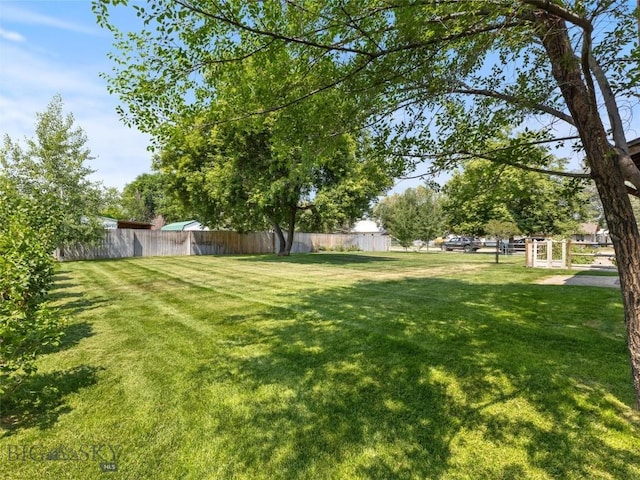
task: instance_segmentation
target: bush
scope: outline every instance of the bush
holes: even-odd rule
[[[594,254],[597,253],[597,249],[593,247],[589,246],[571,244],[571,263],[578,265],[589,265],[595,262],[595,258]]]
[[[342,244],[340,244],[332,247],[328,247],[323,245],[318,246],[314,251],[325,252],[350,252],[361,251],[358,245],[354,245],[354,244],[346,246]]]
[[[46,206],[35,204],[12,188],[8,182],[1,178],[0,193],[3,199],[0,209],[0,400],[7,401],[26,376],[35,372],[35,360],[42,350],[59,343],[62,333],[62,320],[58,314],[47,306],[46,300],[53,282],[54,262],[52,255],[52,245],[53,232],[48,223],[39,221],[47,218]]]

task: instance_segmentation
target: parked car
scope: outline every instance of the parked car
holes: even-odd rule
[[[462,250],[466,252],[472,252],[476,251],[482,247],[482,244],[473,237],[458,236],[449,239],[445,241],[442,245],[443,250],[449,251],[456,250]]]
[[[525,238],[514,240],[513,244],[507,245],[512,251],[519,252],[524,252],[526,249],[526,240],[532,241],[536,240],[539,242],[546,241],[546,238],[540,237],[529,237]]]

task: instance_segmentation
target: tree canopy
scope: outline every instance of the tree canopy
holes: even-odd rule
[[[122,217],[131,220],[146,222],[153,222],[161,219],[169,223],[184,220],[192,217],[191,212],[187,211],[178,199],[171,194],[168,187],[169,182],[165,175],[159,172],[140,174],[124,187],[121,195]]]
[[[489,221],[494,220],[515,223],[519,231],[528,235],[570,235],[577,232],[579,223],[583,222],[588,204],[586,196],[582,194],[581,185],[562,177],[545,176],[532,172],[480,159],[467,162],[463,170],[457,170],[443,188],[445,196],[443,208],[446,214],[449,229],[458,233],[481,235],[488,233],[485,228]]]
[[[486,158],[506,164],[518,163],[521,168],[550,171],[547,161],[531,161],[527,151],[538,145],[571,146],[585,156],[587,171],[582,174],[596,183],[619,262],[634,383],[640,408],[640,235],[628,194],[640,194],[640,170],[630,158],[628,145],[629,121],[625,104],[636,104],[640,95],[638,8],[629,0],[595,0],[568,2],[559,0],[408,2],[353,1],[287,2],[158,0],[149,5],[133,5],[142,23],[140,32],[117,32],[108,18],[112,6],[129,3],[125,0],[98,0],[93,4],[99,23],[115,31],[117,51],[109,87],[123,99],[123,118],[154,134],[196,106],[212,101],[224,77],[220,72],[251,64],[261,71],[286,47],[289,55],[297,60],[292,68],[264,69],[257,83],[242,84],[238,89],[274,89],[261,105],[249,104],[237,117],[287,110],[334,91],[349,102],[333,119],[323,136],[349,124],[357,130],[367,125],[380,146],[410,165],[415,161],[431,157],[435,169],[450,168],[466,158]],[[511,126],[519,134],[508,137],[508,145],[496,149],[494,139]]]
[[[383,160],[367,155],[367,144],[345,134],[338,137],[330,149],[310,155],[305,154],[305,148],[283,142],[277,138],[269,119],[264,122],[224,123],[211,127],[202,125],[195,129],[187,129],[185,134],[176,134],[159,155],[157,165],[166,175],[170,187],[196,215],[203,222],[212,227],[231,228],[240,231],[274,228],[279,238],[280,252],[286,254],[290,251],[297,219],[305,212],[304,225],[317,229],[330,229],[359,217],[373,199],[390,184],[390,175]]]
[[[102,192],[97,184],[89,180],[90,169],[85,163],[91,158],[82,129],[74,125],[73,115],[63,115],[61,97],[55,97],[44,113],[38,115],[34,138],[26,139],[26,148],[6,137],[0,153],[0,269],[0,380],[0,401],[4,405],[17,394],[25,378],[36,371],[36,358],[43,350],[58,343],[62,335],[63,320],[60,314],[48,306],[48,294],[54,283],[54,251],[58,246],[97,239],[103,230],[96,217],[102,205]]]
[[[171,120],[154,119],[144,125],[155,134],[160,152],[155,165],[168,178],[168,186],[201,221],[212,227],[232,228],[240,231],[273,228],[279,238],[280,254],[289,254],[298,220],[314,230],[332,230],[361,216],[369,207],[370,202],[391,186],[392,178],[401,171],[402,164],[372,146],[371,136],[364,130],[344,131],[346,117],[353,105],[353,99],[345,99],[336,91],[320,93],[307,101],[279,111],[266,112],[262,115],[248,115],[242,112],[262,109],[285,95],[275,83],[281,77],[309,68],[309,58],[296,56],[285,44],[267,58],[215,69],[202,82],[210,88],[197,94],[201,97],[187,109],[176,108]],[[317,75],[306,72],[297,80],[302,87],[318,82]]]
[[[375,207],[373,214],[388,233],[397,239],[401,246],[407,248],[416,240],[421,240],[427,243],[442,233],[444,226],[444,217],[442,207],[442,197],[438,192],[424,186],[418,186],[416,189],[408,188],[402,194],[397,193],[383,198]]]
[[[0,167],[22,196],[30,198],[36,203],[54,208],[50,224],[55,230],[54,242],[56,246],[94,240],[101,235],[102,229],[97,217],[102,207],[103,192],[99,183],[91,180],[89,176],[94,171],[86,164],[92,159],[84,131],[76,125],[72,114],[64,115],[62,97],[55,96],[44,113],[37,114],[35,137],[26,139],[26,149],[6,135],[4,139],[4,144],[0,151]]]

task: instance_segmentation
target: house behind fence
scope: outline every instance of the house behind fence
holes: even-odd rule
[[[277,252],[278,242],[276,236],[271,232],[257,232],[241,234],[229,231],[166,231],[126,229],[106,230],[102,241],[94,245],[86,245],[80,244],[61,248],[56,251],[56,258],[61,261],[103,259],[155,256],[249,254],[265,254]],[[364,251],[388,251],[390,246],[390,237],[379,234],[329,234],[295,233],[292,253],[306,253],[323,249],[356,249]]]

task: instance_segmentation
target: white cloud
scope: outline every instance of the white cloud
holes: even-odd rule
[[[60,94],[63,99],[65,112],[73,114],[77,125],[85,131],[92,154],[96,159],[92,161],[90,167],[97,170],[94,179],[103,181],[105,185],[121,188],[141,173],[150,171],[151,155],[147,150],[148,137],[122,124],[114,110],[118,100],[108,94],[103,80],[98,77],[97,66],[69,65],[55,61],[45,54],[30,50],[24,44],[8,44],[0,39],[3,60],[0,69],[0,136],[7,133],[13,140],[21,141],[26,137],[33,137],[37,113],[44,111],[54,95]]]
[[[82,34],[97,35],[101,34],[100,30],[96,25],[88,26],[71,22],[18,7],[8,4],[4,4],[2,8],[2,18],[4,21],[30,25],[49,27]]]
[[[0,27],[0,38],[8,41],[15,42],[24,42],[26,38],[19,33],[7,30],[4,29]]]

